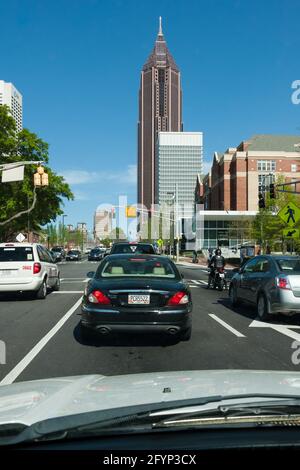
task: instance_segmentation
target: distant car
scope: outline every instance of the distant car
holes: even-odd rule
[[[66,259],[68,261],[78,261],[82,259],[82,256],[80,251],[78,250],[70,250],[67,252]]]
[[[88,256],[88,260],[91,261],[99,261],[103,259],[105,251],[104,249],[103,249],[96,248],[91,250]]]
[[[247,261],[232,278],[229,289],[229,295],[232,306],[236,306],[243,301],[256,306],[258,317],[263,321],[269,320],[273,314],[283,314],[290,315],[300,313],[300,256],[261,255],[253,258]]]
[[[91,272],[86,275],[92,278],[88,283],[83,297],[81,327],[82,335],[88,338],[91,331],[97,332],[103,335],[114,332],[138,332],[153,333],[157,332],[178,338],[178,340],[187,341],[191,338],[192,321],[191,317],[192,307],[191,293],[187,283],[183,279],[176,266],[169,258],[159,255],[127,254],[106,256],[98,267],[97,272]]]
[[[127,254],[125,253],[134,254],[156,254],[156,252],[153,245],[149,243],[129,242],[117,242],[112,245],[110,252],[110,254]]]
[[[48,289],[59,291],[60,287],[60,272],[51,254],[46,248],[39,244],[31,243],[0,243],[0,292],[32,292],[38,300],[46,297]]]
[[[55,262],[61,262],[63,259],[62,253],[59,251],[58,251],[51,249],[50,252]]]
[[[63,247],[59,246],[55,246],[51,248],[51,252],[54,256],[55,254],[56,259],[60,261],[64,259],[66,255],[66,253]]]

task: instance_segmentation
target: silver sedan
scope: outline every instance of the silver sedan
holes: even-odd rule
[[[242,302],[246,302],[256,306],[258,317],[263,321],[269,320],[271,315],[279,313],[289,315],[300,313],[300,257],[296,256],[264,255],[252,258],[232,278],[229,289],[229,295],[232,307]]]

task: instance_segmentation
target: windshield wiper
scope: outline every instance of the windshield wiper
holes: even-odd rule
[[[152,431],[156,428],[172,426],[183,420],[187,421],[221,417],[226,420],[231,414],[231,418],[245,416],[250,414],[254,417],[260,416],[260,411],[264,414],[281,416],[287,410],[291,417],[297,410],[300,414],[300,398],[292,395],[276,395],[252,394],[248,395],[216,396],[179,400],[117,408],[47,419],[33,424],[25,429],[16,436],[11,438],[9,443],[5,438],[6,444],[32,441],[55,440],[95,433],[124,432]],[[218,403],[230,400],[247,400],[252,398],[256,399],[261,398],[265,400],[269,398],[271,400],[251,403],[222,405],[217,406]],[[180,409],[191,407],[203,406],[216,402],[216,408],[180,413]],[[168,413],[165,420],[160,412]],[[0,437],[0,445],[4,443]]]
[[[249,422],[255,422],[255,416],[258,420],[265,419],[267,423],[272,418],[278,420],[279,416],[283,421],[292,419],[296,424],[300,425],[300,399],[297,398],[290,399],[274,400],[252,403],[223,405],[219,406],[214,410],[201,410],[184,413],[179,414],[179,413],[153,424],[153,427],[163,427],[172,426],[178,424],[188,424],[193,422],[195,424],[210,424],[215,421],[216,423],[227,422],[236,422],[235,418],[242,418],[249,417]]]

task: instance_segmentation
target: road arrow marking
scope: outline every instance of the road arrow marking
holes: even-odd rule
[[[300,334],[295,332],[296,331],[292,331],[292,329],[300,329],[300,326],[295,325],[275,324],[259,321],[255,320],[249,325],[249,327],[266,328],[270,328],[282,334],[300,342]]]

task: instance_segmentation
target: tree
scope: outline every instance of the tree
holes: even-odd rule
[[[122,228],[118,227],[114,228],[111,233],[109,238],[113,240],[126,240],[126,236],[125,233]]]
[[[65,181],[63,177],[58,175],[48,166],[49,158],[49,145],[35,134],[26,129],[16,134],[14,119],[10,116],[8,107],[0,106],[0,164],[22,161],[45,161],[44,167],[49,179],[49,186],[41,187],[36,189],[37,197],[37,201],[33,210],[28,214],[24,214],[5,225],[1,225],[1,223],[23,210],[26,210],[32,203],[34,196],[33,174],[36,172],[36,165],[26,165],[24,175],[24,180],[22,181],[7,183],[0,183],[0,205],[1,209],[0,216],[0,238],[6,240],[10,239],[16,232],[21,231],[29,226],[31,230],[40,230],[41,226],[45,225],[54,220],[63,213],[63,197],[69,200],[74,198],[69,186]]]

